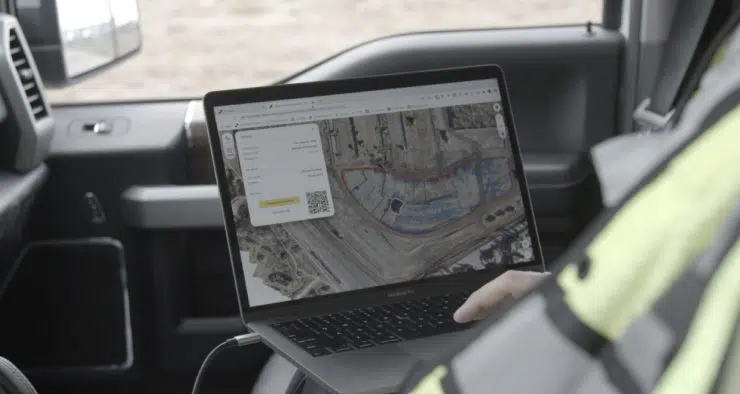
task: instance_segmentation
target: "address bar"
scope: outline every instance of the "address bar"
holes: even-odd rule
[[[249,114],[242,115],[243,118],[248,119],[268,117],[279,115],[286,115],[298,113],[303,113],[307,112],[325,110],[344,109],[349,107],[346,105],[335,105],[331,106],[315,106],[308,108],[299,109],[287,111],[272,111]]]
[[[380,99],[376,97],[372,98],[366,98],[359,100],[353,100],[346,102],[336,103],[338,102],[327,103],[322,105],[312,104],[313,105],[305,104],[300,108],[282,110],[271,110],[255,112],[241,113],[242,119],[251,119],[279,115],[285,115],[303,113],[317,111],[335,110],[353,108],[363,108],[369,105],[384,101],[390,102],[389,104],[400,101],[404,102],[410,98],[418,98],[423,95],[417,94],[413,94],[406,96],[394,97],[392,96],[385,99]]]
[[[243,119],[256,119],[275,116],[295,114],[317,111],[335,110],[353,108],[358,108],[376,104],[385,101],[389,104],[403,102],[411,98],[416,98],[423,97],[423,94],[415,93],[407,96],[380,98],[376,97],[337,103],[336,102],[321,104],[303,104],[298,108],[294,108],[282,110],[261,110],[254,112],[243,112],[237,115]],[[465,92],[471,92],[481,89],[468,89],[470,88],[453,91],[441,92],[440,95],[444,95],[457,94],[461,96]],[[436,95],[429,92],[426,96],[431,97]]]

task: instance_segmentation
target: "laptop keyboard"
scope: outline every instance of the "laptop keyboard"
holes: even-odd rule
[[[443,295],[360,309],[272,324],[272,327],[315,357],[358,349],[362,349],[385,344],[433,336],[462,330],[468,326],[454,322],[452,317],[455,310],[466,300],[470,293],[464,293]]]

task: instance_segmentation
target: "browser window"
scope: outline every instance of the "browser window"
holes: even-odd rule
[[[256,306],[510,264],[533,263],[535,258],[509,137],[497,79],[466,82],[214,107],[235,225],[250,306]]]

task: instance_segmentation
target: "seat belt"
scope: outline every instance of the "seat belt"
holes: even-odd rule
[[[704,76],[708,69],[712,67],[712,63],[721,47],[728,43],[728,39],[734,34],[740,23],[740,0],[735,0],[735,4],[731,10],[731,14],[714,36],[704,52],[690,72],[690,75],[685,76],[684,86],[676,99],[674,106],[673,122],[680,122],[681,113],[699,87]]]
[[[716,0],[682,0],[678,2],[653,89],[651,95],[640,103],[633,114],[633,118],[644,131],[652,131],[665,128],[672,120],[674,114],[673,107],[683,81],[688,71]]]

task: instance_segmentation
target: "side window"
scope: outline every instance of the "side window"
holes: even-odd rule
[[[49,95],[53,102],[150,99],[200,96],[209,90],[269,84],[349,47],[378,37],[414,31],[556,25],[591,22],[600,23],[604,0],[280,0],[139,0],[143,39],[142,53],[118,66],[71,87],[51,91]]]

